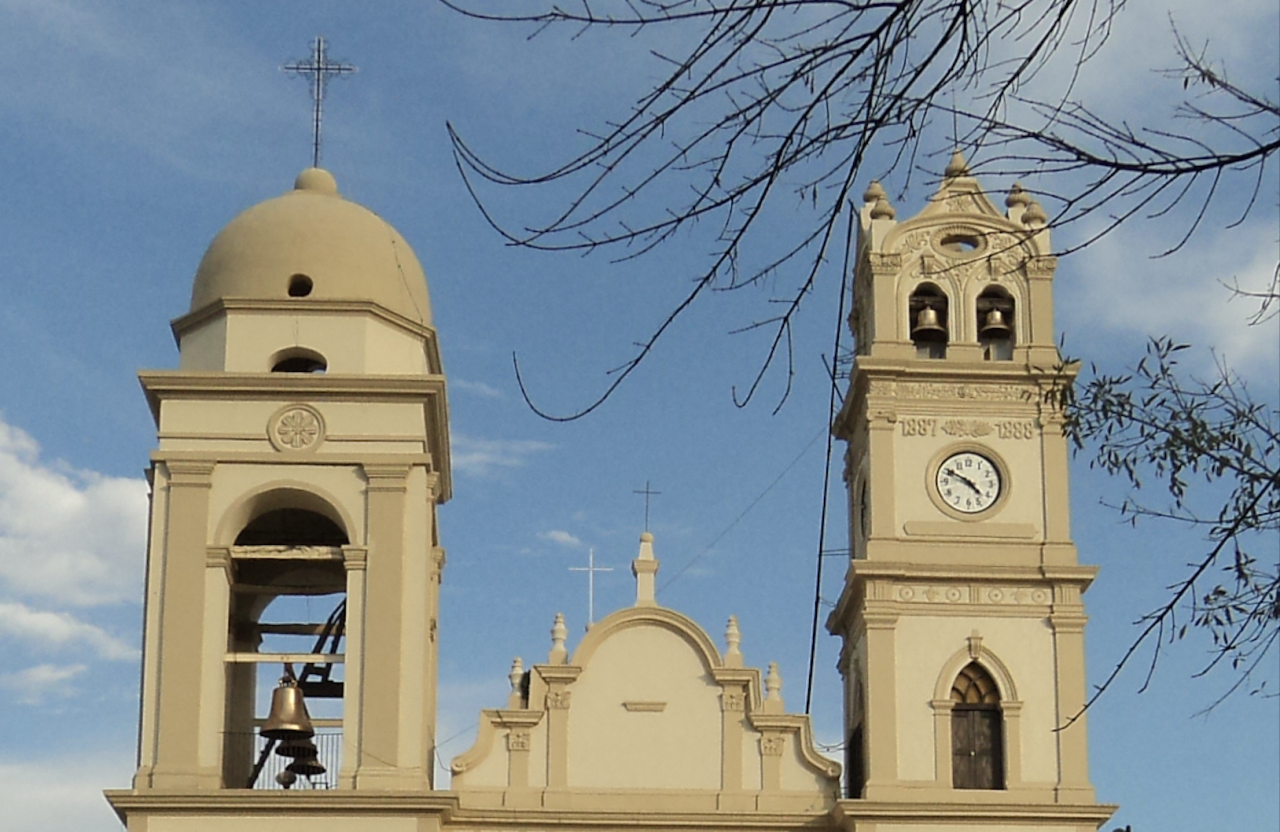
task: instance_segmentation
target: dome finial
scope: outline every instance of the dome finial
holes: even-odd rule
[[[298,191],[305,191],[330,195],[338,195],[338,190],[335,178],[327,170],[317,167],[309,167],[300,172],[295,180],[294,189]]]
[[[961,150],[956,148],[944,171],[945,176],[949,178],[968,176],[970,172],[967,162]]]

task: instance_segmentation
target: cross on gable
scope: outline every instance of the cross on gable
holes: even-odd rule
[[[588,563],[588,567],[568,567],[569,571],[582,571],[587,573],[588,577],[588,616],[587,629],[594,623],[594,576],[596,572],[606,572],[613,571],[613,567],[599,567],[595,565],[593,548],[589,548]]]
[[[331,62],[327,56],[327,45],[323,36],[317,36],[313,44],[311,56],[303,61],[295,61],[281,66],[281,71],[308,78],[313,105],[313,166],[318,168],[321,154],[321,133],[324,97],[328,80],[332,76],[339,76],[356,72],[358,67],[340,62]]]

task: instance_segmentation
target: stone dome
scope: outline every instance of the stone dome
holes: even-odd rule
[[[333,176],[323,169],[309,167],[296,178],[294,190],[258,204],[240,213],[213,239],[197,269],[192,295],[192,313],[222,299],[289,301],[323,300],[370,301],[415,322],[430,325],[431,313],[424,272],[411,248],[393,227],[371,211],[340,196]]]

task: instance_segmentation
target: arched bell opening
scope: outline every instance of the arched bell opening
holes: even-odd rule
[[[997,684],[990,674],[978,662],[970,662],[958,674],[951,688],[952,777],[954,789],[1000,790],[1005,788],[1004,735],[1000,694]]]
[[[233,577],[229,610],[227,668],[227,699],[223,773],[227,788],[326,788],[335,783],[339,768],[343,715],[347,572],[342,548],[349,543],[347,533],[334,518],[306,506],[311,500],[287,501],[278,493],[261,497],[231,547]]]
[[[948,319],[948,299],[939,287],[931,283],[921,283],[910,296],[908,307],[911,340],[915,344],[917,358],[945,359],[947,344],[949,340]]]
[[[976,304],[976,322],[979,342],[982,347],[984,360],[993,361],[1012,360],[1015,341],[1015,307],[1013,298],[1001,288],[993,287],[984,291],[978,298]]]

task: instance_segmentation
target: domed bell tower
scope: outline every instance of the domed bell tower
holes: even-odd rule
[[[243,790],[425,791],[432,787],[435,736],[438,589],[443,559],[435,508],[450,497],[448,422],[444,380],[423,270],[405,240],[379,216],[341,197],[331,174],[312,167],[298,176],[294,190],[250,208],[232,220],[210,245],[196,273],[190,312],[172,322],[180,353],[179,369],[139,374],[158,427],[158,449],[153,453],[139,756],[133,791],[107,795],[128,823],[159,811],[161,795],[249,794]]]
[[[1079,565],[1069,529],[1066,444],[1051,392],[1074,376],[1055,349],[1051,291],[1054,268],[1044,210],[1016,185],[1002,212],[988,199],[957,152],[936,194],[918,215],[899,223],[883,189],[873,182],[861,208],[851,325],[856,342],[854,370],[835,430],[846,443],[845,474],[849,496],[851,558],[844,589],[827,627],[844,641],[839,665],[845,682],[846,788],[851,814],[878,805],[909,806],[921,829],[956,820],[1025,828],[1091,829],[1104,822],[1112,807],[1097,806],[1087,771],[1082,596],[1096,569]]]

